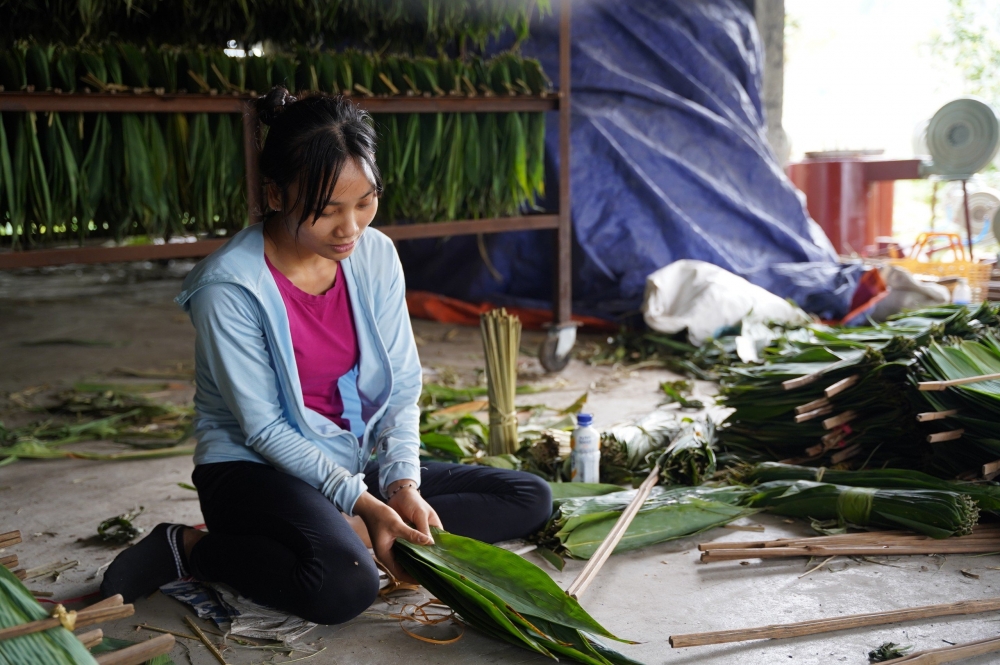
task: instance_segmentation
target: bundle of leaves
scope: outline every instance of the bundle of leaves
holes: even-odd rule
[[[46,114],[6,112],[0,115],[0,219],[6,219],[0,240],[15,247],[91,237],[169,237],[173,235],[231,233],[247,224],[242,122],[240,114],[118,114],[61,112]],[[508,51],[486,59],[382,55],[353,50],[334,52],[300,46],[259,55],[231,57],[224,49],[110,42],[70,46],[19,41],[0,51],[0,85],[5,90],[188,93],[263,93],[279,83],[300,96],[312,91],[363,97],[450,96],[544,96],[552,87],[538,62]],[[490,217],[517,214],[533,205],[544,189],[544,113],[433,113],[374,116],[380,142],[377,158],[385,186],[376,224]]]
[[[750,492],[742,487],[676,487],[670,488],[654,487],[614,551],[622,552],[692,535],[729,522],[756,511],[743,505]],[[540,547],[540,553],[558,567],[562,566],[561,557],[587,559],[595,552],[633,498],[637,490],[609,492],[600,496],[569,498],[558,501],[553,516],[543,529],[532,538]]]
[[[618,425],[601,433],[600,480],[607,483],[629,483],[635,477],[650,469],[652,465],[648,458],[653,454],[666,448],[670,443],[682,430],[684,423],[669,411],[654,411],[632,424]]]
[[[435,529],[433,546],[416,545],[400,539],[395,542],[394,555],[401,566],[435,596],[456,612],[464,622],[489,635],[556,660],[563,658],[593,665],[636,665],[634,661],[606,647],[597,638],[604,637],[625,642],[608,631],[589,615],[576,600],[568,595],[541,569],[512,552],[470,539]]]
[[[753,488],[753,494],[747,500],[747,505],[780,515],[824,521],[835,520],[844,525],[911,530],[937,539],[970,534],[979,517],[979,508],[968,494],[950,491],[923,489],[882,489],[866,487],[851,487],[801,480],[781,480],[763,483]]]
[[[959,473],[979,467],[1000,457],[1000,381],[992,380],[951,387],[943,391],[919,391],[925,408],[935,411],[956,411],[953,416],[934,422],[930,427],[936,431],[949,431],[962,430],[961,438],[948,444],[946,449],[936,448],[932,464],[942,472]],[[919,364],[913,374],[913,381],[945,381],[1000,373],[1000,338],[990,332],[980,341],[967,340],[944,344],[934,343],[917,355]]]
[[[764,483],[779,480],[808,480],[816,482],[825,482],[843,486],[889,489],[929,489],[953,492],[969,495],[981,510],[996,513],[1000,512],[1000,485],[995,483],[954,481],[944,480],[919,471],[904,469],[871,469],[854,471],[821,467],[817,468],[768,462],[733,470],[732,477],[734,481],[745,484]]]
[[[717,464],[714,444],[716,439],[715,426],[711,419],[707,418],[702,421],[690,421],[685,423],[681,430],[657,459],[660,466],[660,484],[665,485],[682,485],[695,486],[700,485],[715,473]]]

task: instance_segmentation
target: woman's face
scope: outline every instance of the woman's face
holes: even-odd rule
[[[344,164],[332,196],[314,222],[311,214],[302,225],[297,225],[303,211],[301,202],[291,211],[280,211],[281,221],[300,247],[331,260],[340,261],[350,256],[365,229],[370,225],[377,211],[378,201],[370,173],[355,160],[351,159]],[[281,210],[281,196],[276,186],[268,186],[268,203],[273,210]],[[288,201],[293,202],[298,199],[298,183],[292,183],[288,189]]]

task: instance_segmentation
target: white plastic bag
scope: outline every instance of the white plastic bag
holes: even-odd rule
[[[697,260],[679,260],[655,272],[647,277],[643,308],[645,323],[655,331],[672,334],[687,329],[690,343],[698,345],[711,338],[723,327],[732,326],[742,321],[746,324],[767,323],[807,323],[811,320],[802,310],[779,297],[718,266]]]

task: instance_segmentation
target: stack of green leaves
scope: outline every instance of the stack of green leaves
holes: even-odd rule
[[[241,117],[233,114],[155,114],[9,113],[0,114],[0,241],[15,247],[85,237],[169,236],[193,233],[230,233],[245,226],[247,218]],[[538,62],[505,52],[487,60],[472,56],[462,59],[378,55],[356,51],[331,52],[308,48],[231,58],[223,49],[105,43],[69,47],[20,42],[0,51],[0,85],[5,90],[189,93],[263,93],[279,83],[298,95],[312,91],[359,96],[542,96],[552,89]],[[377,156],[386,187],[376,223],[419,222],[512,215],[532,207],[544,188],[544,113],[438,114],[376,115],[380,145]]]
[[[918,471],[906,469],[869,469],[857,471],[808,467],[769,462],[734,470],[733,478],[737,483],[750,484],[782,480],[807,480],[845,486],[887,489],[929,489],[968,494],[982,510],[1000,514],[1000,485],[994,483],[954,481],[944,480]]]
[[[970,534],[978,521],[979,509],[976,503],[968,494],[950,491],[923,489],[882,489],[867,487],[851,487],[801,480],[779,480],[763,483],[753,488],[753,495],[748,498],[747,505],[780,515],[824,521],[835,520],[841,524],[910,530],[936,538],[943,538]]]
[[[884,324],[861,328],[837,328],[813,325],[790,331],[772,341],[762,364],[724,368],[720,403],[735,409],[721,428],[720,439],[728,448],[747,459],[792,459],[830,465],[846,462],[932,469],[936,452],[926,444],[926,432],[917,426],[916,413],[927,408],[909,385],[916,352],[936,340],[953,337],[977,339],[1000,326],[1000,306],[988,303],[976,306],[947,305],[901,314]]]
[[[47,630],[0,641],[0,663],[15,665],[34,663],[49,665],[96,665],[96,661],[78,639],[69,631],[61,626]],[[9,628],[30,622],[49,618],[49,614],[15,576],[4,567],[0,565],[0,629]]]
[[[754,509],[741,505],[749,493],[747,489],[736,487],[676,487],[670,488],[654,487],[614,551],[622,552],[693,535],[753,513]],[[559,568],[562,555],[585,560],[593,555],[635,495],[636,489],[609,493],[599,496],[571,498],[557,501],[553,516],[544,528],[532,538],[540,547],[539,552]]]
[[[0,26],[0,44],[29,37],[41,40],[77,43],[127,35],[139,42],[182,44],[225,44],[231,40],[242,49],[261,42],[312,44],[338,44],[358,42],[385,45],[393,50],[435,53],[452,44],[484,46],[488,38],[510,29],[519,42],[528,36],[528,25],[536,9],[543,14],[549,11],[550,0],[336,0],[300,0],[293,11],[281,0],[173,2],[154,0],[82,0],[54,3],[43,0],[0,0],[0,14],[6,18]]]
[[[941,431],[964,430],[960,439],[935,445],[934,464],[943,471],[961,472],[997,460],[1000,454],[1000,381],[992,380],[950,387],[944,391],[923,391],[919,393],[925,406],[932,411],[957,411],[953,416],[934,422],[933,427]],[[945,381],[1000,373],[1000,338],[991,333],[979,341],[968,340],[945,344],[933,343],[918,355],[919,367],[914,373],[914,381]]]
[[[557,660],[563,658],[593,665],[631,665],[635,662],[601,644],[596,637],[605,637],[625,642],[608,631],[589,615],[576,600],[567,595],[544,571],[514,553],[474,540],[435,530],[433,545],[425,546],[397,540],[393,550],[397,562],[432,594],[456,612],[463,621],[486,634]]]

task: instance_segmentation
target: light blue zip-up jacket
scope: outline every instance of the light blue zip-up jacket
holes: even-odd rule
[[[176,301],[189,313],[196,330],[196,464],[232,461],[264,462],[299,478],[320,490],[340,510],[352,516],[355,502],[366,489],[363,470],[374,449],[380,464],[379,485],[384,496],[387,486],[399,479],[413,479],[419,484],[419,409],[417,403],[421,389],[421,369],[406,307],[404,277],[393,243],[378,230],[369,228],[361,236],[352,255],[340,263],[338,279],[344,278],[351,300],[360,353],[359,365],[339,382],[352,431],[346,431],[304,405],[286,310],[280,292],[264,260],[263,224],[246,228],[191,270]]]

